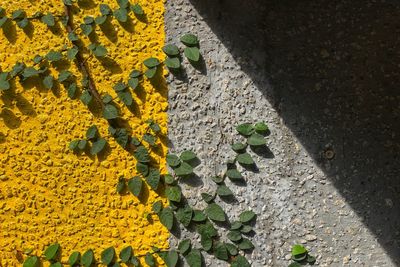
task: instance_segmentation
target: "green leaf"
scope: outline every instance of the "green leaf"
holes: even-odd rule
[[[71,42],[78,41],[79,39],[79,37],[73,32],[69,32],[68,34],[68,38]]]
[[[139,84],[139,79],[137,78],[131,78],[128,80],[128,84],[132,89],[136,89]]]
[[[150,156],[147,149],[143,146],[138,146],[134,153],[134,157],[135,157],[137,161],[144,163],[146,163],[150,161]]]
[[[212,176],[211,179],[213,181],[217,184],[219,184],[223,183],[224,179],[224,177],[222,176]]]
[[[147,133],[147,135],[146,133],[143,137],[144,142],[145,141],[152,146],[155,146],[156,142],[156,137],[152,135]]]
[[[296,262],[292,262],[292,263],[287,266],[290,267],[302,267],[302,265],[300,263]]]
[[[225,243],[225,245],[229,254],[233,256],[236,256],[238,254],[238,250],[236,246],[230,243]]]
[[[128,180],[128,188],[131,193],[136,197],[139,197],[141,192],[142,192],[143,183],[142,179],[138,176],[135,176]]]
[[[95,140],[99,136],[99,132],[97,126],[95,125],[91,125],[93,126],[90,126],[86,132],[86,139],[91,140]]]
[[[51,27],[55,26],[55,21],[54,16],[50,13],[47,14],[41,18],[41,21],[47,25],[47,26]]]
[[[80,140],[78,144],[78,149],[81,150],[85,150],[85,147],[86,149],[88,143],[87,140]]]
[[[104,118],[109,120],[111,119],[115,119],[119,117],[118,109],[113,105],[111,104],[106,104],[104,108],[103,115]]]
[[[82,33],[87,36],[88,36],[93,32],[93,28],[92,25],[88,24],[81,24],[80,27],[82,31]]]
[[[16,76],[26,68],[24,67],[26,67],[24,63],[17,62],[13,67],[11,72],[10,73],[10,77],[13,78]]]
[[[231,145],[232,150],[233,150],[238,153],[242,152],[247,148],[247,144],[242,143],[238,142],[239,143],[233,143],[235,144]]]
[[[186,150],[181,153],[180,158],[183,161],[188,162],[193,160],[196,159],[197,156],[196,155],[193,151],[190,151]]]
[[[154,68],[151,68],[147,70],[146,69],[145,76],[150,79],[154,78],[157,72],[157,67],[152,67]]]
[[[146,181],[150,186],[153,190],[157,190],[158,186],[159,186],[160,178],[160,172],[159,170],[154,168],[150,168],[150,170],[148,176],[146,177]]]
[[[172,57],[177,56],[180,54],[179,48],[176,45],[172,44],[169,44],[165,45],[162,49],[165,54]]]
[[[210,251],[213,245],[213,241],[211,237],[207,235],[201,235],[201,242],[200,242],[202,246],[205,251]]]
[[[233,195],[233,192],[225,185],[219,185],[217,189],[217,192],[218,196],[223,197],[228,197]]]
[[[25,261],[24,260],[23,267],[39,267],[40,263],[40,261],[38,257],[36,256],[32,256],[28,257]]]
[[[247,260],[244,256],[239,255],[232,261],[231,266],[232,267],[251,267],[250,263]]]
[[[160,219],[160,222],[169,230],[171,230],[173,226],[174,220],[173,212],[171,208],[169,207],[165,207],[167,208],[162,209],[159,215]]]
[[[127,130],[124,128],[117,128],[115,132],[114,137],[117,142],[121,147],[126,148],[128,144],[129,140],[129,136]]]
[[[126,187],[126,185],[124,177],[120,177],[118,182],[116,188],[117,193],[121,194],[125,189]]]
[[[193,173],[193,169],[192,166],[185,162],[182,162],[179,167],[174,170],[175,174],[178,176],[185,176],[189,175]]]
[[[241,180],[243,180],[243,177],[240,172],[236,169],[228,169],[226,173],[227,177],[234,181]]]
[[[230,230],[239,230],[243,225],[241,222],[237,221],[236,221],[232,223],[231,226]]]
[[[8,17],[4,16],[5,17],[0,18],[0,28],[2,28],[8,20]]]
[[[157,133],[161,132],[161,129],[158,123],[157,123],[152,120],[148,120],[147,122],[152,130],[156,133]]]
[[[241,222],[244,223],[248,223],[252,221],[256,216],[256,215],[253,211],[250,210],[242,212],[239,216]]]
[[[177,266],[179,260],[179,256],[177,252],[174,250],[170,250],[167,255],[165,261],[167,267],[173,267]]]
[[[124,248],[120,251],[119,257],[123,263],[128,263],[130,259],[133,254],[133,250],[132,246],[128,246]]]
[[[88,250],[82,255],[81,260],[81,264],[85,267],[89,267],[93,265],[94,261],[94,255],[93,250],[90,249]]]
[[[63,3],[68,6],[72,6],[74,1],[72,0],[63,0]]]
[[[107,265],[111,264],[114,260],[115,256],[115,251],[114,247],[109,247],[102,251],[101,256],[101,260],[103,264]]]
[[[223,210],[219,205],[215,203],[210,203],[205,210],[205,212],[210,219],[215,221],[222,222],[223,222],[227,219]]]
[[[139,16],[143,16],[144,14],[144,12],[142,8],[139,4],[134,4],[136,5],[133,5],[130,7],[132,11],[132,13],[133,11],[135,15]]]
[[[214,254],[216,257],[217,258],[221,260],[227,261],[229,258],[228,252],[226,247],[224,243],[217,243],[214,250]]]
[[[113,99],[111,95],[107,94],[103,96],[102,100],[104,104],[108,104],[108,103],[112,102]]]
[[[238,125],[236,128],[236,129],[239,133],[240,134],[244,136],[249,136],[254,133],[254,128],[252,124],[246,123],[245,123]]]
[[[89,105],[93,99],[93,97],[89,91],[88,90],[84,90],[81,95],[80,99],[85,105]]]
[[[236,242],[240,241],[242,238],[242,236],[240,232],[235,230],[234,231],[230,231],[227,235],[227,236],[231,241]]]
[[[141,74],[142,73],[138,70],[134,70],[130,73],[129,77],[132,78],[139,78]]]
[[[145,60],[143,61],[145,62],[143,62],[146,67],[150,69],[155,67],[159,65],[160,63],[158,59],[153,57],[152,57],[150,58],[149,58]]]
[[[57,243],[51,245],[45,250],[44,255],[46,260],[55,260],[57,257],[60,250],[60,245]]]
[[[181,190],[179,186],[170,186],[166,188],[165,193],[167,197],[170,201],[180,202],[181,200]]]
[[[193,216],[193,212],[192,208],[188,205],[187,204],[184,208],[180,208],[176,213],[176,217],[179,222],[186,227],[188,227],[189,226]]]
[[[69,145],[69,149],[72,150],[76,150],[78,147],[79,141],[81,140],[74,140],[70,142]]]
[[[152,210],[157,214],[161,214],[160,213],[163,209],[163,205],[161,200],[156,201],[152,206]]]
[[[97,25],[101,25],[105,23],[107,19],[107,16],[105,15],[101,15],[103,16],[98,16],[95,18],[95,22]]]
[[[33,61],[35,64],[39,64],[41,61],[42,63],[43,57],[39,55],[36,55],[33,59]]]
[[[117,92],[124,91],[126,88],[127,90],[127,86],[126,84],[122,82],[118,82],[118,83],[114,85],[113,89],[115,89],[113,90]]]
[[[152,254],[148,252],[147,254],[146,252],[145,259],[146,264],[148,264],[148,266],[153,267],[157,266],[155,264],[155,260]]]
[[[17,25],[22,29],[26,28],[29,24],[29,20],[26,18],[21,19],[23,20],[17,21]]]
[[[267,134],[269,131],[269,129],[267,125],[263,122],[259,122],[255,124],[254,128],[257,133],[262,134]]]
[[[129,0],[117,0],[118,5],[122,8],[128,8],[130,3],[129,4]]]
[[[173,168],[179,166],[181,162],[180,158],[174,154],[167,154],[166,159],[168,165]]]
[[[313,256],[307,254],[307,256],[306,261],[311,265],[312,265],[316,262],[316,258]]]
[[[120,8],[114,11],[114,17],[119,21],[125,23],[123,22],[127,22],[128,18],[128,13],[126,9],[124,8]]]
[[[181,241],[178,246],[178,251],[183,255],[187,254],[190,251],[191,247],[191,241],[189,239],[185,239]]]
[[[68,49],[67,53],[67,57],[70,61],[71,60],[75,59],[77,54],[78,54],[79,51],[77,47],[73,46],[75,47]]]
[[[136,169],[138,173],[142,174],[143,176],[147,176],[147,175],[149,171],[149,169],[147,165],[143,163],[139,162],[136,165]]]
[[[254,248],[254,246],[250,240],[246,238],[243,238],[241,242],[238,245],[239,249],[242,250],[250,250]]]
[[[11,87],[9,81],[1,79],[0,80],[0,90],[2,91],[9,90]]]
[[[181,63],[179,58],[172,58],[168,57],[164,62],[165,65],[170,69],[179,69],[181,67]]]
[[[70,71],[64,70],[60,72],[58,77],[58,81],[61,83],[62,83],[71,79],[72,77],[72,73]]]
[[[254,163],[254,162],[250,154],[246,153],[241,153],[243,154],[238,154],[236,158],[239,163],[243,165],[253,165]]]
[[[211,195],[207,193],[201,193],[202,200],[203,199],[206,203],[210,203],[214,200],[215,196],[213,195]]]
[[[254,133],[247,139],[247,143],[251,146],[261,146],[266,144],[266,140],[265,140],[264,136],[260,135],[261,134]]]
[[[25,11],[24,11],[20,9],[17,9],[19,10],[14,10],[16,11],[12,12],[12,17],[11,17],[13,20],[25,18],[26,16],[26,15]]]
[[[98,139],[98,140],[93,143],[91,149],[90,153],[93,155],[96,155],[103,151],[105,149],[107,142],[105,139],[101,138]]]
[[[307,249],[303,246],[299,244],[295,244],[297,245],[293,245],[292,248],[291,252],[293,257],[301,255],[306,254],[308,253]]]
[[[69,256],[68,263],[71,267],[78,265],[80,261],[81,257],[81,253],[77,251],[74,252]]]
[[[94,22],[94,18],[91,16],[87,16],[85,17],[84,18],[84,24],[88,24],[87,25],[95,23]]]
[[[195,222],[204,222],[207,218],[205,214],[200,210],[193,210],[193,216],[192,220]]]
[[[206,222],[207,223],[197,225],[197,230],[200,235],[203,236],[213,237],[218,236],[218,232],[213,225],[208,219]]]
[[[192,34],[186,34],[184,35],[180,38],[181,42],[187,46],[197,46],[199,44],[199,40],[198,40],[197,36],[196,36]]]
[[[130,265],[131,263],[134,267],[138,267],[140,266],[140,262],[138,258],[134,256],[132,256],[130,260]]]
[[[247,225],[244,225],[240,230],[240,232],[244,234],[248,234],[253,230],[251,226]]]
[[[185,257],[186,260],[190,267],[202,267],[202,257],[201,252],[197,249],[192,249]]]
[[[187,58],[191,61],[194,62],[198,62],[200,59],[200,52],[198,47],[187,47],[184,49],[184,53]]]
[[[93,53],[96,57],[104,57],[106,56],[108,52],[106,48],[104,46],[97,44],[90,44],[88,47]]]
[[[168,185],[172,185],[176,183],[176,182],[173,176],[169,174],[165,174],[167,175],[164,175],[164,182]]]
[[[45,56],[47,60],[51,62],[55,62],[61,60],[63,56],[62,55],[60,52],[51,50],[51,52],[50,50],[46,56]]]
[[[99,9],[100,9],[100,13],[104,16],[107,16],[112,14],[112,11],[110,7],[108,6],[110,5],[104,4],[100,4]]]
[[[133,103],[133,99],[131,93],[128,91],[121,91],[117,93],[118,96],[121,101],[127,106],[131,106]]]

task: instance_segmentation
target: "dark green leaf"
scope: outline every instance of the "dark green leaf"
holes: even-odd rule
[[[206,203],[210,203],[214,200],[215,196],[213,195],[211,195],[207,193],[201,193],[202,200],[203,199]]]
[[[312,265],[316,262],[316,258],[313,256],[307,254],[307,256],[306,261],[310,264]]]
[[[152,67],[154,68],[151,68],[147,70],[146,69],[145,76],[150,79],[154,78],[157,72],[157,67]]]
[[[143,176],[147,176],[148,172],[149,172],[149,168],[146,164],[139,162],[136,165],[136,169],[138,173],[142,174]]]
[[[0,18],[0,28],[2,28],[8,20],[8,17],[4,16],[5,17]]]
[[[168,199],[172,201],[179,202],[181,201],[181,190],[179,186],[170,186],[166,188],[165,193]]]
[[[238,142],[239,143],[236,143],[232,145],[231,146],[232,150],[234,150],[234,151],[239,153],[243,151],[247,148],[247,144],[242,143]]]
[[[99,132],[97,126],[95,125],[93,125],[89,127],[86,133],[86,139],[91,140],[97,139],[98,135],[99,137]]]
[[[153,190],[157,190],[157,189],[159,185],[160,179],[160,177],[161,179],[159,170],[154,168],[150,168],[150,170],[148,176],[146,177],[146,181],[150,186]]]
[[[196,155],[194,152],[186,150],[181,153],[180,157],[182,161],[188,162],[192,160],[196,159],[197,156]]]
[[[114,17],[119,21],[125,23],[123,22],[127,22],[128,18],[128,13],[126,9],[124,8],[120,8],[114,11]]]
[[[21,19],[23,20],[17,21],[17,25],[22,29],[26,28],[29,24],[29,20],[26,18]]]
[[[225,243],[225,245],[227,249],[229,254],[233,256],[236,256],[238,254],[238,250],[236,246],[230,243]]]
[[[152,120],[148,120],[148,122],[150,126],[151,129],[156,133],[162,132],[161,131],[161,129],[158,123],[157,123]]]
[[[194,62],[198,62],[200,59],[200,52],[198,47],[187,47],[184,49],[184,53],[187,58],[191,61]]]
[[[70,60],[72,60],[76,58],[76,56],[78,53],[79,52],[77,47],[73,47],[73,48],[68,49],[67,54],[67,58]]]
[[[246,153],[241,153],[243,154],[238,154],[236,158],[239,163],[243,165],[253,165],[254,163],[254,162],[250,154]]]
[[[117,0],[118,5],[122,8],[128,8],[129,6],[129,0]]]
[[[158,214],[162,211],[163,207],[162,201],[160,200],[158,201],[156,201],[152,206],[152,210],[157,214]]]
[[[236,230],[240,229],[243,225],[240,221],[236,221],[232,223],[231,226],[230,230]]]
[[[160,63],[158,59],[156,58],[150,57],[152,58],[149,58],[145,60],[143,61],[145,62],[143,62],[146,67],[150,69],[155,67],[159,65]]]
[[[248,234],[252,231],[252,227],[248,225],[244,225],[240,230],[240,232],[244,234]]]
[[[133,99],[131,93],[128,91],[121,91],[117,93],[118,96],[121,101],[127,106],[131,106],[133,103]]]
[[[250,250],[254,248],[254,246],[250,240],[246,238],[243,238],[241,242],[238,245],[239,249],[242,250]]]
[[[242,236],[240,232],[235,230],[234,231],[230,231],[227,236],[231,241],[236,242],[240,241],[242,238]]]
[[[229,259],[228,251],[224,243],[217,243],[214,250],[214,254],[218,259],[226,261]]]
[[[192,220],[195,222],[204,222],[207,218],[205,214],[200,210],[193,210],[193,216]]]
[[[160,219],[160,222],[169,230],[171,230],[173,226],[174,221],[174,217],[172,209],[169,207],[163,208],[159,215]]]
[[[102,251],[101,256],[101,260],[103,264],[107,265],[111,264],[114,260],[115,256],[115,251],[114,247],[109,247]]]
[[[265,140],[264,136],[260,135],[261,134],[254,133],[247,139],[247,143],[251,146],[261,146],[266,144],[266,140]]]
[[[177,252],[174,250],[170,250],[167,255],[165,261],[167,267],[173,267],[177,266],[179,260],[179,256]]]
[[[167,175],[164,175],[164,182],[169,185],[172,185],[176,183],[176,182],[173,176],[169,174],[165,174]]]
[[[118,83],[114,85],[113,89],[115,89],[113,90],[117,92],[124,91],[126,88],[127,90],[127,86],[126,84],[122,82],[118,82]]]
[[[243,223],[248,223],[254,219],[256,215],[255,214],[253,211],[249,210],[247,211],[242,212],[239,216],[240,217],[240,221]]]
[[[13,78],[16,76],[26,68],[24,67],[26,67],[24,63],[17,62],[13,67],[11,72],[10,73],[10,77]]]
[[[292,262],[292,263],[287,266],[290,267],[302,267],[302,265],[300,263],[296,262]]]
[[[137,176],[134,177],[128,180],[128,188],[131,193],[135,196],[139,198],[140,195],[142,191],[143,182],[141,178]]]
[[[255,124],[254,128],[257,133],[262,134],[267,134],[269,131],[269,129],[267,125],[263,122],[259,122]]]
[[[152,146],[155,146],[156,142],[156,140],[157,140],[155,136],[152,135],[147,133],[147,135],[146,133],[143,137],[143,140]]]
[[[185,257],[186,260],[190,267],[202,267],[202,257],[201,252],[197,249],[192,249]]]
[[[23,267],[39,267],[40,265],[40,261],[38,257],[36,256],[32,256],[28,257],[25,261],[24,260]]]
[[[55,21],[54,16],[50,13],[47,14],[41,18],[41,21],[47,25],[47,26],[51,27],[55,26]]]
[[[211,237],[207,235],[201,235],[201,242],[200,242],[202,246],[205,251],[210,251],[213,245],[213,241]]]
[[[69,149],[72,150],[76,150],[78,147],[79,141],[81,140],[74,140],[70,142],[69,145]]]
[[[68,34],[68,38],[71,42],[78,41],[79,39],[77,35],[73,32],[69,32]]]
[[[189,226],[192,219],[193,213],[193,212],[192,208],[188,205],[187,204],[184,208],[180,208],[176,213],[176,217],[179,222],[186,227],[188,227]]]
[[[129,77],[132,78],[139,78],[141,74],[141,72],[137,70],[133,70],[130,74]]]
[[[55,62],[61,60],[63,56],[62,55],[60,52],[51,50],[46,56],[45,56],[47,60],[51,62]]]
[[[219,205],[215,203],[210,203],[205,210],[205,212],[210,219],[215,221],[222,222],[223,222],[227,219],[223,210]]]
[[[85,17],[84,18],[84,24],[93,24],[94,22],[94,18],[91,16],[87,16]]]
[[[78,144],[78,149],[81,150],[85,150],[85,147],[86,149],[88,143],[87,140],[80,140]]]
[[[55,260],[57,257],[60,250],[60,245],[57,243],[51,245],[45,250],[44,255],[46,260]]]
[[[130,259],[133,254],[133,251],[132,246],[128,246],[124,248],[120,251],[119,257],[123,263],[128,263]]]
[[[81,24],[80,27],[82,31],[83,34],[87,36],[88,36],[93,32],[93,28],[92,25],[88,24],[90,25],[86,24]]]
[[[104,118],[107,119],[114,119],[118,118],[119,115],[118,110],[114,105],[110,104],[106,104],[104,108],[103,115]]]
[[[221,197],[228,197],[233,195],[233,192],[225,185],[219,185],[217,189],[217,194]]]
[[[74,1],[72,0],[63,0],[63,3],[68,6],[72,6]]]
[[[137,78],[131,78],[128,80],[128,84],[132,89],[136,89],[139,84],[139,79]]]
[[[175,57],[176,58],[169,58],[169,57],[165,60],[164,64],[170,69],[179,69],[181,66],[180,59]]]
[[[244,256],[239,255],[232,261],[231,266],[232,267],[251,267],[250,263],[247,260]]]
[[[33,62],[36,64],[39,64],[43,59],[43,57],[39,55],[37,55],[33,58]]]
[[[35,76],[37,76],[39,73],[40,72],[33,67],[27,67],[23,70],[22,75],[25,78],[23,79],[29,78]]]
[[[24,11],[20,9],[17,9],[19,10],[14,10],[16,11],[12,12],[12,17],[11,17],[13,20],[25,18],[26,16],[26,15],[25,11]]]
[[[190,251],[191,247],[191,241],[189,239],[185,239],[183,240],[179,243],[178,248],[179,252],[183,255],[187,254]]]
[[[236,169],[228,169],[226,173],[227,177],[230,178],[230,179],[235,181],[236,180],[243,180],[243,177],[240,172]]]
[[[189,175],[193,173],[193,169],[192,166],[185,162],[182,162],[179,167],[174,170],[175,174],[178,176],[185,176]]]
[[[179,166],[181,162],[180,158],[174,154],[167,154],[166,159],[168,165],[173,168]]]
[[[91,102],[93,98],[91,94],[88,90],[84,90],[82,93],[82,94],[80,98],[80,99],[85,105],[89,105]]]
[[[136,4],[131,6],[131,10],[133,11],[135,15],[139,16],[143,16],[144,14],[144,12],[142,8],[139,4]]]
[[[134,153],[134,157],[135,157],[137,161],[144,163],[146,163],[150,161],[150,156],[147,150],[144,146],[138,146]]]
[[[88,250],[83,254],[81,258],[81,262],[84,267],[89,267],[93,265],[94,261],[94,255],[93,250],[90,249]]]
[[[106,48],[104,46],[97,44],[90,44],[88,47],[93,53],[96,57],[102,57],[106,56],[108,52]]]
[[[213,225],[208,219],[206,222],[207,223],[197,225],[197,229],[198,233],[202,236],[214,237],[218,235],[218,232]]]
[[[8,81],[5,79],[0,79],[0,91],[2,91],[9,90],[11,87],[9,81]]]
[[[220,184],[223,183],[224,179],[224,177],[222,176],[215,176],[211,177],[211,180],[215,182],[216,184]]]
[[[103,151],[105,149],[107,142],[105,139],[101,138],[100,138],[95,142],[93,143],[91,149],[90,153],[93,155],[96,155]]]
[[[107,19],[107,16],[105,15],[101,15],[103,16],[98,16],[95,18],[95,22],[97,25],[101,25],[105,23]]]
[[[69,256],[68,263],[71,267],[78,265],[80,261],[81,257],[81,256],[80,252],[76,251],[74,252]]]
[[[148,252],[147,254],[146,252],[145,259],[146,265],[147,263],[150,267],[154,267],[156,266],[155,264],[155,260],[152,254]]]
[[[140,262],[138,258],[134,256],[132,256],[130,260],[130,265],[131,263],[134,267],[138,267],[140,266]]]
[[[100,7],[100,11],[103,16],[107,16],[112,14],[112,11],[110,7],[108,6],[110,5],[104,4],[100,4],[99,9]]]
[[[199,40],[198,40],[197,36],[196,36],[192,34],[186,34],[184,35],[180,38],[181,42],[187,46],[197,46],[199,44]]]
[[[70,71],[64,70],[60,72],[58,77],[58,81],[61,83],[65,82],[66,81],[71,79],[72,77],[72,73]]]
[[[124,128],[119,128],[115,130],[114,137],[117,142],[121,147],[126,148],[128,144],[129,140],[129,136],[127,130]]]
[[[165,45],[162,49],[165,54],[169,56],[178,56],[180,53],[179,49],[176,45],[172,44],[169,44]]]
[[[102,100],[104,104],[108,104],[108,103],[112,102],[113,99],[111,95],[107,94],[103,96]]]

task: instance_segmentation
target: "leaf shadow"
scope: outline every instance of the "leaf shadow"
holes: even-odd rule
[[[23,28],[23,32],[27,35],[29,39],[32,39],[33,37],[34,31],[34,27],[33,23],[29,21],[29,22],[26,27]]]
[[[11,129],[15,129],[19,128],[22,122],[21,119],[16,116],[13,112],[13,111],[7,108],[5,108],[1,111],[0,116],[7,127]]]
[[[130,33],[134,33],[135,29],[135,26],[131,17],[129,15],[126,22],[123,22],[119,21],[119,23],[126,31]]]
[[[113,59],[109,57],[97,57],[97,58],[104,68],[108,70],[113,74],[118,74],[122,73],[122,69],[118,63]]]
[[[92,9],[97,7],[96,3],[92,0],[78,0],[77,3],[78,1],[78,6],[84,9]]]
[[[112,25],[111,18],[109,17],[107,17],[107,19],[101,26],[100,24],[100,28],[104,34],[111,42],[116,43],[118,42],[118,35],[113,24]]]
[[[273,153],[269,148],[268,146],[264,145],[260,146],[250,146],[251,150],[259,156],[264,158],[271,159],[275,157]]]
[[[18,95],[17,95],[15,99],[16,101],[16,106],[22,114],[32,117],[36,117],[37,114],[32,104],[24,97],[20,94]]]
[[[10,20],[12,19],[8,19],[5,23],[2,28],[3,29],[3,33],[6,38],[10,43],[15,44],[17,40],[17,34],[16,25]]]

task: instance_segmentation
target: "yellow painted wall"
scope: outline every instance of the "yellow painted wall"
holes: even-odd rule
[[[135,175],[135,159],[108,136],[107,123],[104,119],[93,116],[79,99],[69,100],[62,85],[56,90],[46,90],[33,81],[22,88],[18,80],[15,84],[15,95],[11,96],[3,93],[0,97],[1,112],[0,125],[0,266],[19,266],[16,255],[16,250],[34,249],[34,254],[41,254],[46,246],[55,241],[62,245],[63,262],[74,249],[83,252],[90,248],[94,249],[97,259],[104,248],[115,245],[117,252],[128,244],[133,246],[136,254],[147,253],[153,245],[165,249],[168,245],[168,232],[154,215],[150,221],[143,216],[151,210],[152,203],[161,198],[155,192],[151,192],[147,203],[142,203],[131,194],[121,196],[116,193],[115,186],[120,175],[130,178]],[[126,81],[131,70],[144,68],[142,61],[151,56],[163,58],[161,48],[164,44],[164,8],[162,0],[139,0],[147,16],[147,23],[137,20],[131,12],[132,21],[123,27],[113,18],[112,25],[104,31],[97,27],[96,32],[99,42],[108,47],[109,55],[115,62],[102,63],[94,57],[89,57],[88,62],[98,90],[116,96],[112,86],[121,79]],[[64,28],[60,25],[59,32],[51,32],[46,25],[38,21],[32,21],[33,26],[30,32],[24,32],[14,24],[0,30],[0,70],[8,72],[18,60],[32,66],[32,58],[38,54],[45,55],[50,49],[59,50],[66,44],[70,45],[65,36]],[[167,90],[164,80],[153,86],[144,78],[143,86],[145,93],[133,94],[140,112],[132,113],[116,100],[135,135],[141,137],[145,130],[145,120],[151,118],[160,124],[163,134],[167,133]],[[68,149],[68,143],[73,139],[84,138],[87,127],[96,124],[111,146],[111,153],[102,161],[85,155],[77,156]],[[0,6],[6,9],[8,14],[17,9],[25,9],[29,17],[37,11],[59,14],[63,13],[62,0],[0,0]],[[73,17],[76,25],[87,15],[99,15],[98,3],[107,3],[113,8],[117,7],[116,0],[81,0],[80,13]],[[153,155],[160,160],[162,172],[166,172],[164,157],[167,149],[165,143],[160,143],[162,155]],[[78,76],[75,65],[71,63],[71,70]],[[89,44],[88,37],[83,37],[84,43]]]

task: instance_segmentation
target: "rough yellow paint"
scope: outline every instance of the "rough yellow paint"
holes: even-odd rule
[[[13,94],[0,94],[1,113],[0,120],[0,266],[21,266],[15,252],[33,248],[33,254],[41,255],[47,245],[58,241],[62,247],[63,262],[67,260],[69,254],[75,250],[83,252],[91,247],[98,258],[104,248],[115,246],[117,253],[128,244],[135,248],[135,254],[143,254],[151,250],[151,245],[167,249],[169,235],[156,216],[147,219],[145,215],[151,212],[151,206],[155,201],[163,198],[151,191],[144,204],[130,194],[121,196],[116,193],[115,186],[119,176],[131,177],[135,175],[135,159],[108,136],[107,123],[104,119],[95,117],[79,100],[69,100],[62,85],[58,89],[47,91],[36,81],[29,82],[23,86],[17,80]],[[126,81],[132,69],[144,69],[143,60],[151,56],[163,58],[161,48],[164,43],[164,6],[162,0],[139,0],[147,16],[147,22],[140,21],[131,13],[131,20],[123,25],[114,20],[104,28],[96,28],[95,40],[107,47],[111,60],[102,61],[85,54],[97,87],[101,94],[108,93],[115,97],[112,85],[121,80]],[[70,46],[62,26],[52,32],[41,22],[32,20],[30,29],[24,32],[13,23],[0,30],[0,70],[7,71],[18,61],[33,65],[33,57],[38,54],[45,55],[50,49],[59,50],[66,44]],[[133,113],[117,100],[124,118],[128,121],[134,136],[143,136],[147,119],[153,119],[160,124],[164,135],[167,131],[167,91],[165,81],[161,78],[154,86],[144,78],[143,89],[133,95],[137,104]],[[68,150],[68,143],[73,139],[84,138],[87,128],[94,124],[98,126],[102,136],[110,143],[110,152],[100,159],[83,154],[78,156]],[[0,0],[0,6],[6,9],[8,14],[17,9],[24,9],[30,17],[37,11],[63,14],[62,0]],[[98,4],[105,3],[116,9],[118,3],[113,0],[81,0],[80,10],[73,18],[77,27],[86,15],[96,16],[100,14]],[[161,162],[162,174],[166,172],[165,163],[166,143],[159,142],[161,152],[152,155]],[[72,63],[70,69],[79,77],[76,66]],[[91,43],[87,37],[82,37],[85,44]],[[52,70],[57,78],[56,71]]]

